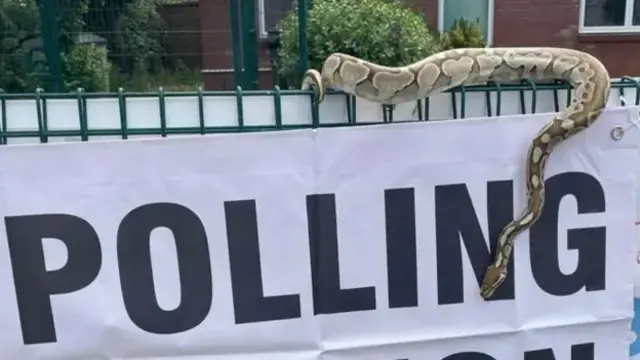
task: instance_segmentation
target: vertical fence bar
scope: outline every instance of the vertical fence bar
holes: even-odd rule
[[[493,112],[492,107],[491,94],[491,90],[486,90],[485,93],[485,105],[487,110],[486,112],[486,116],[491,117]],[[489,81],[488,85],[490,86],[492,85]]]
[[[200,134],[203,135],[205,134],[205,123],[204,104],[203,91],[201,86],[199,86],[198,89],[198,110],[199,120]]]
[[[242,34],[242,44],[244,77],[243,85],[244,89],[255,90],[259,88],[258,58],[257,45],[257,34],[255,17],[256,11],[255,0],[241,0],[242,18],[241,22]]]
[[[47,98],[42,96],[41,100],[42,112],[42,123],[44,138],[44,143],[47,143],[49,139],[49,134],[48,136],[49,128],[48,114],[47,103]]]
[[[2,95],[4,94],[2,90],[0,90],[0,114],[1,120],[2,136],[0,136],[0,144],[7,144],[7,138],[6,133],[8,129],[7,128],[8,121],[7,120],[7,109],[6,98]]]
[[[36,109],[37,117],[38,131],[41,144],[42,143],[46,143],[47,139],[45,135],[45,129],[43,125],[43,113],[41,96],[43,88],[37,88],[35,95]]]
[[[558,86],[559,82],[556,81],[554,84],[553,92],[554,110],[555,112],[559,112],[560,111],[559,100],[558,95],[559,97],[558,90]]]
[[[420,99],[416,101],[416,106],[414,109],[414,110],[413,114],[417,113],[418,117],[418,121],[422,121],[424,119],[422,105],[422,100],[424,99]]]
[[[426,121],[430,120],[430,99],[428,96],[425,100],[424,105],[424,113],[425,115],[424,120]]]
[[[466,118],[466,100],[467,102],[466,90],[465,86],[461,86],[460,89],[460,94],[461,102],[460,100],[461,105],[460,108],[461,108],[460,112],[461,116],[462,119]]]
[[[499,83],[495,83],[496,91],[496,116],[501,116],[502,95],[502,90]]]
[[[159,87],[158,90],[158,96],[159,112],[160,118],[161,136],[166,138],[167,134],[167,128],[166,107],[165,92],[163,87]]]
[[[86,106],[85,101],[83,94],[84,90],[81,88],[77,88],[76,93],[76,98],[78,110],[79,120],[79,125],[81,137],[81,141],[88,141],[88,123],[86,113]]]
[[[526,114],[526,101],[525,94],[523,89],[520,89],[519,92],[520,108],[521,114]],[[519,83],[523,84],[524,80]]]
[[[236,103],[238,122],[238,127],[239,131],[243,131],[244,129],[244,113],[243,98],[242,89],[239,85],[236,89],[235,98],[236,96]]]
[[[451,103],[453,119],[458,119],[457,101],[456,96],[456,92],[454,88],[450,93],[451,99]]]
[[[532,93],[531,102],[532,100],[531,107],[531,113],[534,114],[536,113],[537,99],[537,89],[535,83],[528,79],[524,79],[523,81],[528,84],[531,88]]]
[[[57,1],[54,0],[38,1],[40,21],[40,29],[44,50],[48,65],[50,80],[46,89],[50,92],[62,92],[63,88],[62,83],[62,71],[60,46],[58,37],[60,32],[57,19]]]
[[[243,82],[243,72],[242,65],[243,51],[241,41],[240,12],[239,12],[241,0],[229,0],[229,10],[231,33],[233,66],[234,72],[233,76],[234,80],[234,87],[242,86]]]
[[[277,129],[280,130],[282,129],[282,103],[281,92],[280,87],[276,85],[273,92],[274,96],[274,102],[275,120],[275,124]]]
[[[127,108],[126,99],[124,90],[121,86],[118,90],[118,100],[120,120],[120,126],[122,139],[124,140],[128,139],[128,129]]]
[[[298,38],[300,54],[299,53],[300,61],[300,65],[303,72],[309,69],[308,56],[308,41],[307,37],[308,19],[308,11],[307,0],[298,0],[298,11],[299,25]]]

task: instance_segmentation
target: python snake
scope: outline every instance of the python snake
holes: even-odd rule
[[[596,58],[586,53],[571,49],[547,47],[516,47],[512,48],[469,48],[446,50],[404,67],[386,67],[345,54],[335,53],[327,57],[320,72],[314,69],[307,70],[302,85],[303,90],[315,89],[317,104],[323,101],[327,87],[385,105],[394,105],[418,100],[463,85],[479,85],[491,81],[495,83],[512,83],[525,79],[536,81],[564,80],[570,83],[574,89],[570,104],[541,129],[533,139],[526,156],[526,172],[527,206],[520,216],[506,225],[499,235],[494,259],[485,272],[480,289],[480,294],[485,300],[490,298],[505,280],[515,238],[535,223],[540,217],[545,202],[544,171],[549,155],[558,144],[590,126],[599,116],[606,106],[610,91],[610,77],[604,65]]]

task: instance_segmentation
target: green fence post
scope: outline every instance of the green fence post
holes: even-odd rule
[[[244,78],[244,88],[247,89],[255,90],[259,89],[258,66],[257,37],[256,22],[256,8],[255,0],[246,0],[241,1],[242,7],[242,38]]]
[[[44,0],[38,2],[40,21],[40,30],[43,41],[43,46],[49,69],[50,82],[46,89],[51,92],[62,92],[63,88],[62,83],[62,75],[61,56],[59,38],[60,31],[58,26],[57,17],[57,1],[53,0]]]
[[[307,0],[299,0],[298,5],[298,9],[299,27],[298,36],[300,55],[300,64],[302,71],[306,71],[309,67],[308,62],[308,43],[307,39],[308,17],[308,11]]]
[[[243,82],[243,71],[242,67],[243,59],[241,39],[240,16],[240,12],[239,12],[241,0],[229,0],[229,12],[231,32],[232,48],[234,87],[242,86]]]

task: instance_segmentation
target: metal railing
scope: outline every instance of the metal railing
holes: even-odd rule
[[[171,135],[206,134],[362,125],[373,123],[368,119],[359,119],[356,98],[336,91],[328,93],[328,98],[341,99],[346,110],[344,119],[330,119],[328,115],[321,118],[321,105],[313,103],[313,91],[281,90],[277,87],[269,91],[251,90],[245,91],[239,87],[234,91],[165,92],[161,88],[155,93],[133,93],[122,90],[115,93],[87,93],[79,89],[74,93],[46,93],[40,89],[34,94],[22,94],[0,93],[0,144],[6,144],[10,138],[37,138],[43,144],[56,137],[77,137],[81,141],[87,141],[92,137],[116,137],[127,139],[132,136],[151,135],[165,137]],[[507,85],[492,84],[480,86],[457,87],[441,95],[439,106],[448,99],[450,108],[449,119],[461,119],[469,117],[511,115],[503,112],[504,98],[508,96],[511,102],[519,102],[517,113],[523,114],[540,112],[539,98],[542,94],[551,95],[552,102],[542,112],[561,111],[571,100],[571,86],[566,83],[538,84],[525,80],[521,84]],[[609,106],[640,105],[640,81],[630,77],[613,80]],[[127,109],[137,99],[154,100],[158,118],[158,126],[132,126],[132,118]],[[380,106],[381,123],[412,120],[421,121],[432,120],[430,109],[433,105],[433,99],[427,98],[417,102],[414,110],[417,116],[412,119],[397,116],[394,107]],[[118,127],[104,128],[91,123],[98,110],[89,111],[91,106],[107,99],[117,106]],[[168,114],[170,109],[167,102],[189,98],[197,108],[197,123],[189,126],[169,124],[183,113],[174,109],[172,116]],[[309,120],[296,123],[285,121],[286,111],[283,106],[288,100],[296,97],[305,101],[301,104],[310,114]],[[62,129],[50,126],[52,117],[48,110],[54,105],[58,106],[63,102],[67,105],[74,103],[74,114],[68,106],[62,115],[68,124],[70,118],[77,117],[77,122],[72,128]],[[216,105],[204,105],[213,98],[227,102],[235,109],[235,125],[213,125],[208,119],[224,119],[233,115],[223,113]],[[475,109],[474,115],[470,116],[470,96],[484,97],[485,109],[480,113]],[[274,119],[268,124],[258,124],[254,121],[247,121],[246,113],[250,110],[264,117]],[[23,109],[35,109],[35,114],[17,117],[11,110],[18,102]],[[256,104],[250,101],[258,97],[262,104],[270,102],[274,113],[268,116],[264,104],[255,110]],[[29,130],[15,124],[31,121],[38,125]],[[327,108],[336,107],[330,104]]]

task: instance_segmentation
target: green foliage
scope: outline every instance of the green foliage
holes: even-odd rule
[[[170,0],[0,0],[0,89],[11,92],[31,92],[38,86],[44,86],[43,79],[48,78],[48,70],[43,51],[43,43],[40,37],[40,17],[37,1],[56,1],[57,11],[55,18],[60,29],[59,37],[63,70],[62,76],[65,90],[72,91],[81,86],[87,91],[109,91],[110,73],[125,74],[126,82],[134,78],[136,87],[157,83],[163,79],[174,80],[185,76],[185,71],[167,71],[162,65],[164,21],[157,10],[159,5]],[[106,37],[107,47],[80,43],[82,38],[94,32]],[[109,61],[117,63],[119,69],[110,70],[114,67]]]
[[[144,72],[136,72],[131,75],[121,73],[117,67],[113,67],[110,76],[110,91],[117,91],[120,87],[129,91],[142,92],[155,92],[161,87],[166,91],[197,91],[199,87],[203,87],[204,83],[203,76],[199,69],[190,69],[185,66],[177,66],[176,70],[163,69],[154,73]]]
[[[407,65],[439,51],[437,38],[433,35],[423,18],[413,10],[399,1],[383,0],[313,0],[313,6],[308,13],[308,33],[309,67],[319,70],[326,57],[333,52],[340,52],[359,57],[384,66],[400,66]],[[278,66],[280,74],[290,86],[300,87],[303,72],[307,69],[301,69],[299,59],[297,6],[279,23],[282,30],[282,45],[280,49]]]
[[[21,38],[36,31],[38,26],[38,9],[34,0],[0,0],[0,25],[3,34]]]
[[[85,26],[84,31],[104,34],[108,36],[110,31],[115,28],[115,24],[122,14],[124,7],[131,0],[86,0],[88,5],[88,11],[85,16]]]
[[[40,29],[40,15],[36,0],[0,0],[0,87],[7,91],[14,92],[34,91],[37,86],[43,86],[42,78],[47,77],[47,65],[43,50],[43,42],[39,35]],[[87,0],[57,0],[61,11],[56,15],[56,19],[61,29],[61,42],[65,48],[70,46],[72,34],[82,29],[83,21],[81,16],[87,12]],[[90,62],[86,61],[82,62],[78,61],[80,56],[77,51],[69,55],[75,63],[76,69],[70,72],[66,71],[66,75],[71,77],[67,78],[72,83],[79,79],[73,78],[74,74],[82,75],[92,71]],[[90,66],[86,70],[81,66]],[[96,78],[91,83],[96,84]]]
[[[55,0],[57,6],[58,12],[56,15],[56,19],[59,25],[60,35],[62,46],[65,48],[71,46],[73,35],[82,32],[86,26],[85,17],[89,10],[89,0]]]
[[[165,25],[164,21],[157,11],[159,4],[159,0],[132,0],[124,6],[122,17],[118,25],[119,29],[116,45],[116,51],[120,54],[127,54],[127,58],[119,64],[125,71],[131,74],[138,71],[159,70],[161,67],[162,40],[161,35],[165,29]]]
[[[93,44],[76,44],[71,47],[69,52],[62,55],[62,60],[64,87],[66,91],[73,91],[78,88],[82,88],[86,91],[91,92],[105,92],[109,90],[109,74],[111,65],[107,59],[107,51],[106,47]]]
[[[446,50],[458,48],[479,48],[486,47],[486,43],[482,29],[478,19],[474,22],[460,18],[455,20],[452,28],[448,31],[442,33],[440,40],[442,49]]]
[[[26,41],[37,38],[33,35],[38,31],[38,10],[34,0],[0,0],[0,89],[13,92],[35,87],[35,81],[34,70],[30,65],[29,58],[33,50],[24,45]]]

